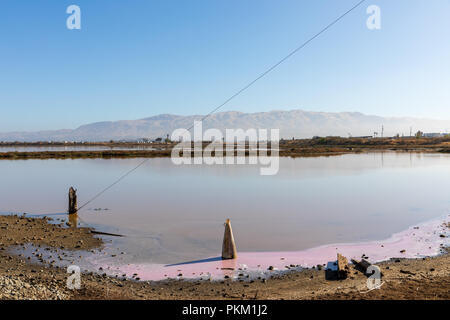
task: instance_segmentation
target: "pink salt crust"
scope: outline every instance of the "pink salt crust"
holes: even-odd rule
[[[404,231],[394,234],[387,240],[358,243],[336,244],[322,246],[300,251],[282,252],[238,252],[238,259],[228,260],[221,260],[218,256],[191,262],[183,262],[179,264],[169,265],[146,263],[119,265],[109,261],[96,261],[96,267],[102,267],[107,273],[116,274],[125,274],[130,275],[135,274],[142,280],[162,280],[170,278],[187,279],[209,278],[213,280],[222,279],[226,276],[234,278],[240,274],[249,275],[249,278],[266,277],[283,270],[307,268],[319,265],[323,265],[335,260],[338,252],[349,258],[361,259],[363,254],[369,258],[365,258],[372,263],[388,260],[392,258],[418,258],[438,255],[441,251],[442,246],[448,246],[448,228],[443,226],[448,220],[448,216],[443,218],[411,227]],[[271,265],[273,270],[267,271]],[[446,237],[441,237],[442,233]]]

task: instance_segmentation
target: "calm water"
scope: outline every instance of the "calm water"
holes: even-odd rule
[[[150,159],[147,163],[80,212],[81,222],[96,226],[99,230],[122,233],[128,237],[113,240],[113,245],[127,252],[129,261],[142,261],[160,263],[170,263],[199,259],[220,254],[224,220],[230,217],[239,251],[293,251],[336,242],[354,242],[383,239],[412,225],[450,213],[450,155],[438,154],[373,153],[313,158],[281,158],[279,174],[274,176],[259,176],[259,167],[246,165],[210,166],[174,166],[169,158]],[[142,159],[77,159],[73,160],[0,160],[0,212],[61,213],[67,211],[67,190],[72,185],[77,188],[80,205],[124,173],[138,164]]]
[[[34,147],[26,146],[10,146],[6,147],[4,146],[0,146],[0,153],[5,152],[34,152],[57,151],[96,151],[119,150],[156,150],[156,148],[148,146],[143,146],[121,147],[96,146],[32,146]]]

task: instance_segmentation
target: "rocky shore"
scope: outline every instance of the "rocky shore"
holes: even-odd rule
[[[48,218],[29,218],[22,216],[0,216],[0,299],[165,299],[346,299],[450,299],[450,255],[446,253],[436,257],[419,259],[396,259],[378,264],[383,275],[380,289],[368,290],[366,285],[367,277],[350,263],[347,279],[343,280],[327,280],[324,268],[313,268],[302,271],[294,271],[266,279],[257,279],[249,281],[225,279],[221,281],[180,280],[150,281],[138,281],[123,277],[112,277],[102,273],[81,273],[81,289],[69,289],[66,284],[68,276],[67,269],[58,266],[39,255],[41,250],[51,250],[62,255],[63,249],[81,253],[87,250],[102,250],[103,241],[87,228],[71,228],[61,223],[56,224]],[[30,242],[37,248],[35,254],[39,262],[32,262],[19,253],[13,253],[11,248],[19,248]]]

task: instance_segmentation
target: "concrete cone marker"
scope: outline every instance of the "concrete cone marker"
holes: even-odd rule
[[[237,252],[231,226],[230,221],[231,220],[227,219],[225,225],[224,223],[225,228],[223,244],[222,251],[222,259],[233,259],[237,258]]]

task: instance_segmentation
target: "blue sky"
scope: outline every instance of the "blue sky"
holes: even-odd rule
[[[143,118],[161,113],[186,114],[203,114],[207,113],[353,5],[358,0],[323,0],[315,1],[285,0],[131,0],[127,1],[81,0],[3,0],[0,12],[0,131],[13,131],[70,128],[95,121]],[[298,108],[315,111],[353,111],[388,116],[413,116],[450,119],[450,0],[368,0],[367,2],[243,94],[221,109],[251,112]],[[67,30],[66,25],[66,9],[71,3],[81,7],[81,30]],[[373,3],[381,8],[381,30],[368,30],[366,26],[366,8]]]

